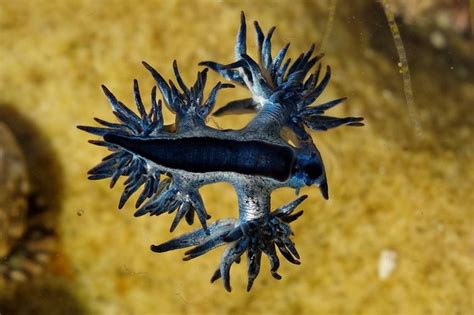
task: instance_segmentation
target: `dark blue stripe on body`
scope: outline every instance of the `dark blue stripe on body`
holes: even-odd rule
[[[196,173],[217,172],[234,172],[242,174],[263,176],[272,178],[279,181],[286,181],[289,177],[293,166],[294,154],[290,147],[271,144],[261,141],[243,141],[222,139],[207,137],[196,137],[172,139],[145,139],[114,134],[105,134],[103,140],[117,145],[167,168],[178,169]]]

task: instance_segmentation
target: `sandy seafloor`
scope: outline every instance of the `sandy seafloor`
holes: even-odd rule
[[[0,6],[0,118],[10,123],[27,148],[31,175],[51,214],[61,245],[49,271],[28,283],[0,292],[0,314],[11,314],[474,314],[473,149],[474,61],[472,45],[449,35],[446,49],[436,50],[430,45],[427,34],[408,27],[402,27],[412,77],[415,102],[422,131],[416,133],[407,111],[395,47],[382,11],[376,1],[339,1],[334,22],[323,48],[326,54],[323,63],[332,65],[333,79],[319,102],[346,95],[350,100],[330,114],[364,116],[367,124],[362,128],[345,127],[313,135],[325,161],[330,187],[330,201],[324,201],[315,187],[301,190],[310,197],[301,207],[306,213],[292,226],[302,262],[299,267],[282,260],[280,282],[271,277],[267,260],[263,259],[262,270],[250,294],[246,292],[246,262],[232,267],[232,293],[227,293],[220,282],[208,283],[222,252],[222,248],[190,262],[182,262],[183,251],[153,254],[148,246],[162,242],[191,228],[182,223],[172,235],[168,230],[173,216],[133,218],[133,201],[120,211],[116,210],[122,183],[110,191],[107,181],[88,182],[86,172],[106,154],[105,149],[87,144],[92,137],[76,129],[77,124],[93,124],[92,117],[114,119],[99,84],[105,83],[123,102],[132,105],[132,80],[137,77],[145,94],[155,84],[140,62],[145,59],[169,79],[172,60],[177,59],[187,82],[194,80],[199,60],[232,61],[234,40],[241,10],[245,10],[249,21],[258,19],[265,30],[275,24],[274,51],[290,40],[293,59],[313,42],[320,43],[328,24],[328,1],[75,1],[1,1]],[[230,185],[218,184],[202,188],[204,201],[213,219],[237,216],[236,197]],[[397,253],[396,267],[386,280],[378,278],[379,257],[385,249]],[[211,120],[223,128],[240,128],[252,116],[246,115]],[[272,201],[276,207],[295,198],[294,191],[283,189],[274,193]],[[217,106],[248,94],[241,88],[220,93]],[[254,53],[253,31],[249,28],[249,50]],[[168,123],[173,115],[166,113]]]

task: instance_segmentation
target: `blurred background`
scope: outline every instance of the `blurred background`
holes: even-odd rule
[[[0,0],[0,314],[473,314],[474,204],[473,112],[474,96],[474,49],[468,1],[442,0],[391,0],[391,7],[398,23],[406,51],[414,99],[407,104],[406,66],[400,61],[382,5],[374,0],[250,1],[212,0],[192,1],[98,1],[86,0],[52,1]],[[201,60],[214,60],[226,63],[233,61],[233,47],[241,10],[245,11],[248,21],[258,20],[265,31],[275,24],[274,51],[291,41],[289,55],[294,58],[314,43],[326,54],[322,61],[334,70],[331,82],[319,102],[347,95],[349,101],[329,114],[365,117],[365,128],[342,128],[312,135],[326,162],[331,198],[325,202],[314,187],[301,190],[310,197],[300,206],[306,213],[292,225],[302,262],[300,266],[282,262],[279,282],[270,277],[268,260],[263,259],[261,272],[250,293],[245,292],[246,263],[232,267],[233,292],[227,293],[220,282],[208,283],[223,250],[218,250],[190,262],[182,262],[183,251],[155,254],[148,247],[194,228],[183,224],[171,235],[168,230],[173,216],[133,218],[133,201],[117,211],[121,183],[111,191],[107,181],[89,182],[85,173],[106,154],[105,150],[86,143],[90,136],[76,129],[76,125],[93,125],[93,117],[114,120],[99,84],[105,84],[125,103],[133,106],[132,79],[138,79],[145,96],[155,83],[140,62],[145,59],[167,78],[172,78],[172,61],[176,58],[186,82],[193,82]],[[213,219],[237,216],[236,196],[230,185],[216,184],[201,189],[205,204]],[[252,115],[212,118],[209,123],[224,128],[241,128]],[[242,88],[221,91],[216,107],[248,95]],[[294,190],[280,189],[271,196],[275,207],[294,199]],[[252,55],[256,46],[250,22],[248,44]],[[166,122],[173,122],[173,116],[166,112]],[[210,85],[220,78],[212,74]]]

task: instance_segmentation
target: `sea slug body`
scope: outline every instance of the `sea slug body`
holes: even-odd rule
[[[78,126],[80,129],[101,137],[90,142],[112,151],[101,163],[89,171],[90,179],[111,178],[111,188],[121,176],[127,177],[124,190],[119,202],[119,208],[123,207],[132,194],[143,188],[137,200],[135,216],[176,213],[170,229],[172,232],[182,219],[192,225],[196,215],[202,227],[151,248],[155,253],[189,247],[194,247],[185,252],[184,261],[196,258],[219,246],[226,245],[220,264],[210,281],[222,278],[226,289],[230,291],[230,268],[246,252],[248,271],[248,291],[259,273],[262,252],[269,258],[273,278],[282,278],[277,272],[280,263],[276,248],[290,263],[299,264],[299,255],[291,238],[292,231],[289,225],[304,212],[294,212],[296,207],[307,198],[303,196],[271,212],[270,199],[272,191],[281,187],[290,187],[298,191],[301,187],[314,185],[318,186],[324,198],[328,199],[328,187],[324,165],[320,154],[311,138],[308,129],[323,131],[343,125],[362,126],[361,117],[336,118],[324,115],[325,111],[343,102],[343,98],[317,105],[312,105],[327,86],[331,73],[329,66],[320,81],[322,55],[313,56],[314,44],[293,62],[285,57],[289,45],[284,46],[273,59],[271,51],[271,38],[275,28],[264,34],[256,21],[255,26],[258,48],[257,62],[246,53],[246,18],[242,12],[235,50],[236,61],[229,64],[206,61],[199,64],[208,68],[198,72],[196,83],[189,88],[180,76],[176,61],[173,64],[177,85],[171,81],[167,82],[154,68],[144,62],[145,67],[157,82],[151,93],[151,110],[146,112],[136,80],[133,88],[138,114],[123,104],[103,85],[103,89],[120,123],[113,123],[95,118],[103,127]],[[248,89],[251,94],[250,98],[231,102],[217,110],[213,115],[236,114],[252,111],[257,114],[244,128],[237,130],[221,130],[206,126],[206,118],[212,113],[219,89],[234,88],[232,84],[218,82],[204,101],[204,92],[208,69],[209,68],[233,83]],[[239,212],[238,218],[224,218],[208,224],[209,216],[199,192],[200,187],[217,182],[229,182],[237,192]],[[173,125],[163,125],[162,103],[177,116]],[[161,92],[162,100],[157,100],[157,87]],[[316,66],[315,73],[307,75]]]

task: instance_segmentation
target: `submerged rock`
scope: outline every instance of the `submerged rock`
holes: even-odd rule
[[[32,220],[29,201],[31,193],[31,188],[26,161],[22,151],[12,132],[5,124],[0,122],[0,288],[9,283],[22,282],[42,272],[49,261],[55,248],[55,241],[54,233],[39,222]]]
[[[27,199],[30,189],[26,165],[24,156],[12,133],[5,124],[0,123],[0,257],[4,257],[8,255],[15,244],[22,236],[26,230],[27,226],[27,212],[28,204]]]

